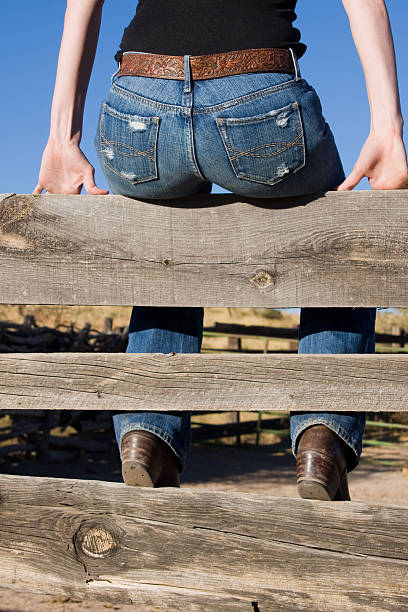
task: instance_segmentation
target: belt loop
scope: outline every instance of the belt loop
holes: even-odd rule
[[[190,55],[184,55],[184,93],[190,93],[191,91],[191,74],[190,59]]]
[[[118,73],[120,69],[120,62],[118,62],[118,69],[112,74],[111,79],[111,84],[113,84],[114,80],[114,78]]]
[[[293,50],[293,49],[289,47],[290,53],[291,51],[292,59],[294,64],[295,70],[295,78],[297,82],[301,77],[300,70],[298,62],[296,55]]]

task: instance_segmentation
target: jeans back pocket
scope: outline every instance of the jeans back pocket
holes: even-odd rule
[[[267,113],[250,117],[236,118],[223,117],[216,120],[219,132],[233,169],[238,178],[271,185],[279,182],[300,169],[305,165],[305,149],[303,128],[300,111],[299,103],[296,101],[284,107],[272,110]]]
[[[102,162],[113,172],[134,184],[158,178],[157,165],[157,141],[160,118],[156,116],[150,117],[122,113],[103,102],[99,126],[100,134],[100,151]]]

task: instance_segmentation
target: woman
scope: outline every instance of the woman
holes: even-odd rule
[[[171,0],[140,0],[134,19],[126,29],[116,58],[120,65],[100,112],[95,144],[102,167],[112,192],[135,198],[176,198],[194,193],[209,193],[213,182],[240,195],[270,198],[287,197],[333,189],[352,190],[365,175],[374,189],[408,188],[408,174],[392,39],[384,0],[342,0],[365,73],[371,116],[371,130],[351,174],[346,179],[332,134],[324,119],[318,95],[300,74],[298,61],[306,49],[293,25],[296,0]],[[99,195],[109,193],[95,186],[94,170],[80,149],[83,109],[99,33],[103,0],[68,0],[51,115],[50,133],[34,193],[80,193],[83,185],[89,194]],[[291,412],[292,451],[296,459],[298,492],[305,499],[350,500],[346,474],[359,464],[366,413]],[[179,475],[184,467],[190,444],[190,412],[118,413],[113,417],[117,442],[121,453],[123,478],[126,484],[144,486],[180,486]],[[375,308],[302,308],[299,335],[299,353],[374,353]],[[199,352],[202,338],[203,308],[133,307],[127,352]]]

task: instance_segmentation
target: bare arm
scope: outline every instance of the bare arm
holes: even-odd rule
[[[364,176],[367,176],[373,189],[393,189],[408,188],[408,171],[406,153],[402,139],[403,123],[400,105],[393,40],[386,7],[384,0],[342,0],[349,19],[352,34],[364,71],[371,116],[370,132],[352,172],[337,189],[349,190],[354,188]]]
[[[60,49],[51,113],[50,132],[48,141],[44,151],[37,186],[32,193],[41,193],[44,189],[49,193],[80,193],[83,185],[90,194],[96,195],[107,194],[108,191],[99,189],[94,183],[94,169],[83,154],[79,147],[81,141],[84,106],[98,40],[104,0],[67,0],[64,28]]]

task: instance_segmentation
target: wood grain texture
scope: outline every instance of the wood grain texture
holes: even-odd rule
[[[138,201],[121,196],[33,195],[0,195],[0,303],[120,305],[278,307],[371,306],[408,306],[408,194],[406,190],[383,191],[339,192],[334,191],[286,200],[254,199],[246,200],[234,195],[197,195],[177,200]]]
[[[0,578],[3,588],[64,595],[82,599],[97,599],[115,604],[132,603],[140,609],[151,606],[161,610],[213,611],[328,610],[390,611],[408,608],[408,508],[349,502],[325,502],[240,493],[163,488],[159,489],[135,488],[116,483],[2,475],[0,479]]]
[[[368,411],[406,411],[408,407],[408,356],[401,354],[341,354],[337,355],[257,354],[222,354],[52,353],[13,353],[0,356],[0,402],[2,410],[20,409],[119,410],[160,410],[225,411],[248,410]]]

